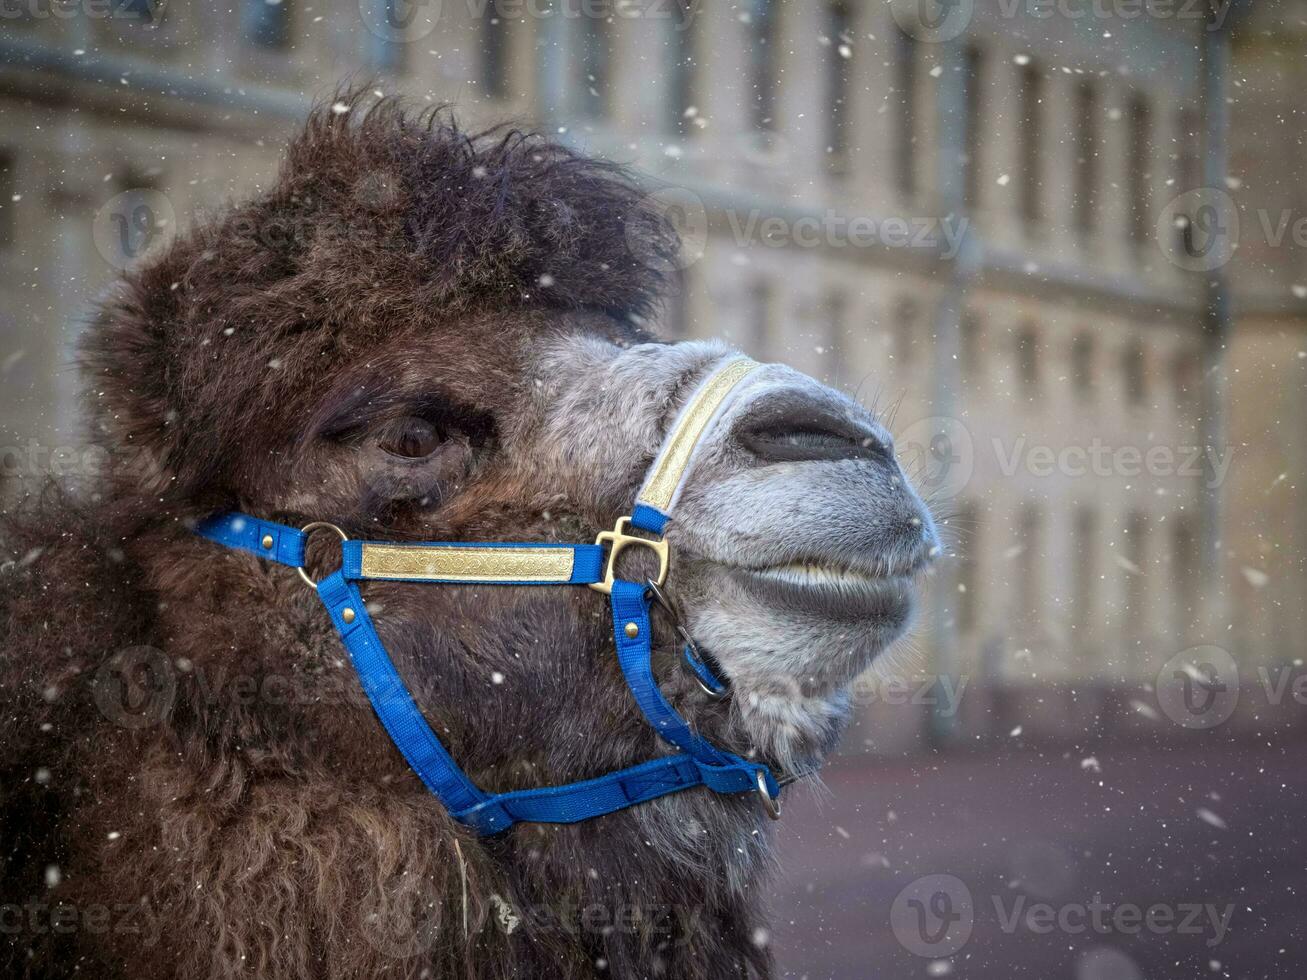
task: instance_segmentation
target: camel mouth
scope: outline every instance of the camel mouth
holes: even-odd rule
[[[822,561],[793,561],[760,567],[734,567],[729,570],[734,580],[769,606],[836,621],[876,621],[888,625],[898,626],[906,623],[914,607],[916,594],[914,574],[881,574]]]

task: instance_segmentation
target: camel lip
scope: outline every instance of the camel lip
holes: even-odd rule
[[[915,603],[915,578],[910,575],[879,575],[829,564],[796,562],[754,568],[736,567],[729,569],[731,577],[772,606],[783,607],[836,620],[876,620],[898,624],[907,620]]]
[[[871,559],[857,563],[810,555],[797,555],[782,561],[773,561],[762,564],[724,563],[730,570],[747,572],[787,580],[797,585],[811,587],[853,587],[868,583],[906,583],[910,585],[920,576],[927,572],[939,549],[933,547],[921,550],[910,558],[906,566],[894,568],[890,562]]]

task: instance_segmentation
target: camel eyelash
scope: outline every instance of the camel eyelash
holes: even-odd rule
[[[430,396],[424,398],[387,404],[381,399],[370,399],[337,412],[330,423],[318,429],[321,437],[345,445],[356,445],[396,430],[407,419],[417,419],[430,425],[445,439],[462,438],[473,448],[480,449],[493,445],[498,434],[493,417],[487,413],[465,406],[454,405],[442,398]]]

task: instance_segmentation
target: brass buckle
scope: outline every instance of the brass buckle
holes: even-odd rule
[[[305,525],[300,531],[305,535],[306,545],[308,536],[313,531],[320,528],[332,530],[338,536],[342,544],[349,540],[345,532],[335,525],[325,521],[316,521]],[[296,568],[297,573],[308,586],[316,591],[317,583],[310,578],[303,568]]]
[[[602,582],[589,584],[591,589],[610,595],[615,579],[615,563],[622,550],[631,545],[647,547],[655,552],[659,559],[659,571],[656,578],[652,580],[656,586],[661,586],[665,583],[669,566],[669,546],[665,540],[655,540],[626,533],[632,519],[629,515],[619,518],[613,530],[602,532],[596,536],[595,544],[602,546],[606,543],[610,546]]]

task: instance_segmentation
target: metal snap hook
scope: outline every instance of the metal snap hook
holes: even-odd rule
[[[659,585],[652,580],[647,580],[648,591],[652,594],[658,605],[662,607],[672,619],[678,635],[696,659],[702,662],[702,656],[688,631],[682,623],[677,612]],[[682,668],[690,674],[698,686],[704,693],[717,700],[722,700],[729,696],[731,690],[724,686],[719,690],[713,688],[706,683],[686,660],[684,656],[680,660]]]
[[[757,792],[767,815],[772,821],[779,821],[781,814],[781,806],[779,800],[772,796],[767,786],[765,775],[761,769],[756,772]]]

